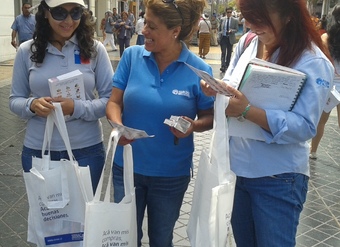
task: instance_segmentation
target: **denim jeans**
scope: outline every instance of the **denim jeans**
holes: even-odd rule
[[[142,226],[145,210],[147,207],[149,246],[152,247],[172,247],[173,231],[174,227],[179,215],[182,202],[190,180],[190,176],[172,177],[154,177],[141,175],[134,173],[134,183],[136,190],[137,220],[138,242],[138,246],[141,247],[141,240],[143,236]],[[115,202],[120,202],[124,196],[123,173],[123,169],[115,164],[113,170],[114,198]]]
[[[286,173],[272,176],[257,178],[251,178],[237,177],[233,210],[231,221],[237,246],[242,247],[294,247],[296,243],[295,239],[300,215],[305,201],[308,188],[308,177],[302,174],[294,173]]]
[[[88,147],[80,149],[72,149],[73,154],[79,165],[84,167],[89,165],[93,190],[95,192],[97,186],[99,181],[104,164],[105,160],[105,149],[103,143],[101,143]],[[22,166],[24,171],[27,172],[32,168],[32,157],[36,157],[41,158],[42,150],[37,150],[31,149],[24,146],[22,153]],[[51,151],[50,154],[51,160],[69,159],[68,155],[66,150],[64,151]]]

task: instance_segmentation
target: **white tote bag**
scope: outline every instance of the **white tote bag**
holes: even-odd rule
[[[82,245],[85,214],[85,202],[91,200],[93,196],[90,172],[88,167],[79,167],[73,156],[69,140],[65,122],[60,103],[54,103],[55,109],[47,118],[43,145],[42,150],[42,158],[32,157],[32,170],[23,173],[29,204],[28,231],[28,241],[36,244],[40,247],[46,246],[81,247]],[[54,125],[56,125],[65,144],[70,160],[63,159],[59,161],[51,161],[49,154],[45,155],[45,149],[49,151]]]
[[[134,182],[133,169],[132,149],[131,145],[125,145],[123,154],[124,162],[124,184],[125,196],[120,203],[111,202],[110,197],[112,187],[112,166],[116,148],[120,136],[115,129],[111,133],[108,144],[107,158],[112,145],[113,152],[111,162],[109,179],[103,201],[100,198],[103,187],[104,169],[99,182],[93,201],[86,203],[85,231],[84,232],[84,247],[105,247],[114,246],[137,247],[137,230],[136,207]]]
[[[191,211],[187,228],[187,232],[190,242],[193,247],[200,247],[204,246],[215,247],[232,247],[236,246],[233,235],[230,221],[231,217],[236,179],[235,174],[230,170],[228,132],[227,119],[224,112],[226,97],[218,94],[216,97],[214,121],[214,130],[211,144],[209,152],[203,150],[200,157],[197,176],[195,184]]]

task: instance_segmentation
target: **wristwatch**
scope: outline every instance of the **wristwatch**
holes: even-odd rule
[[[247,119],[245,118],[248,111],[249,111],[251,104],[250,106],[249,102],[245,109],[240,116],[237,117],[237,120],[241,122],[243,122]]]

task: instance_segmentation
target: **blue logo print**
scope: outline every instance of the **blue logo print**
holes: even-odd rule
[[[330,83],[329,82],[324,80],[325,79],[317,78],[316,81],[317,84],[323,86],[327,88],[330,88]]]

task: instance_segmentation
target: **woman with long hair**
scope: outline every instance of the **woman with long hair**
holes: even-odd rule
[[[234,56],[226,73],[223,80],[228,83],[227,88],[234,96],[229,99],[229,103],[225,110],[225,114],[230,118],[235,118],[240,121],[249,121],[258,126],[262,140],[257,140],[238,136],[230,132],[230,158],[231,168],[237,176],[233,210],[231,220],[237,247],[261,247],[266,246],[275,247],[294,247],[296,243],[296,234],[300,216],[307,194],[309,175],[308,142],[316,133],[316,128],[325,104],[333,82],[334,70],[329,53],[322,43],[320,36],[312,23],[304,0],[238,0],[238,6],[246,21],[246,25],[256,35],[245,49],[245,44],[249,34],[243,36],[236,47]],[[249,61],[254,58],[261,59],[298,70],[307,75],[306,80],[293,108],[288,110],[260,108],[252,104],[243,93],[235,88],[241,80],[243,72]],[[203,82],[202,86],[207,94],[211,95],[215,92]]]
[[[108,56],[104,46],[93,37],[94,32],[89,13],[84,9],[85,5],[83,0],[45,0],[40,3],[36,15],[36,26],[33,39],[23,44],[18,50],[14,64],[9,106],[12,111],[22,118],[27,120],[27,125],[22,154],[22,164],[24,172],[28,172],[32,167],[32,157],[41,157],[46,118],[54,108],[51,102],[60,102],[64,114],[66,118],[66,124],[73,153],[80,166],[89,166],[91,174],[93,188],[95,192],[105,160],[105,151],[103,143],[103,134],[100,118],[105,116],[105,109],[111,90],[111,81],[113,70]],[[75,70],[79,70],[83,76],[85,95],[85,100],[74,98],[63,97],[52,98],[47,80]],[[53,135],[50,147],[50,155],[52,160],[69,159],[64,143],[57,129]]]

